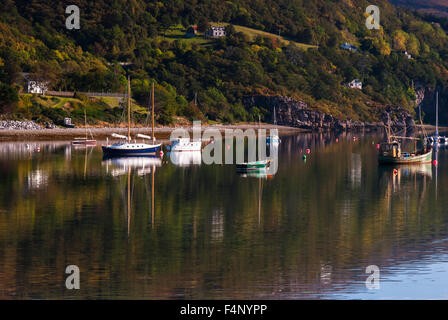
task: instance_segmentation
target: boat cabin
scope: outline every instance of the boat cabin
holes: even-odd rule
[[[400,157],[401,155],[401,147],[399,142],[398,141],[394,141],[390,143],[382,143],[380,146],[380,154],[382,154],[384,156],[396,157]]]

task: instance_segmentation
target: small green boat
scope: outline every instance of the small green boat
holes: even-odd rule
[[[248,162],[240,164],[237,164],[237,171],[240,172],[259,171],[265,170],[269,167],[271,160],[259,160],[261,161]]]

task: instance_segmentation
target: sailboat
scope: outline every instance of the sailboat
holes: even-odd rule
[[[271,160],[265,159],[261,160],[249,162],[245,162],[236,165],[237,171],[238,173],[257,172],[265,172],[269,167],[271,163]],[[260,115],[259,118],[259,128],[261,128],[260,119]]]
[[[90,140],[88,137],[88,133],[87,122],[86,111],[84,108],[85,131],[85,137],[80,137],[74,138],[73,142],[72,140],[72,145],[81,145],[92,146],[96,146],[97,142],[93,137],[91,133],[90,132],[91,138]]]
[[[280,143],[280,139],[278,135],[278,134],[274,133],[276,134],[271,133],[270,136],[267,137],[267,143],[269,144],[273,143],[271,144],[275,146],[278,145]],[[277,126],[276,115],[276,110],[274,105],[273,113],[274,121],[274,125]]]
[[[438,92],[436,92],[436,129],[434,135],[430,137],[428,137],[428,140],[430,144],[436,146],[440,145],[444,145],[448,144],[448,138],[445,136],[439,136],[438,125]]]
[[[424,163],[428,163],[432,161],[432,148],[427,143],[427,139],[421,139],[410,137],[405,137],[395,136],[391,134],[390,119],[388,115],[388,125],[386,129],[387,138],[387,142],[380,144],[378,159],[380,164],[405,164]],[[402,151],[401,144],[397,139],[407,139],[415,141],[415,147],[414,152],[410,153]],[[419,140],[423,142],[423,147],[417,150],[417,143]],[[423,131],[423,127],[421,117],[421,111],[420,113],[420,121]]]
[[[105,156],[113,157],[120,156],[152,156],[156,155],[160,148],[162,144],[155,144],[154,129],[154,82],[152,88],[152,137],[146,135],[140,134],[135,135],[140,138],[147,139],[152,139],[153,144],[141,143],[137,143],[135,139],[133,143],[131,140],[131,108],[130,95],[131,97],[130,88],[130,79],[128,75],[128,92],[127,97],[128,113],[128,135],[126,136],[121,135],[113,133],[112,136],[116,138],[120,138],[124,140],[123,141],[110,145],[102,146],[102,149]]]

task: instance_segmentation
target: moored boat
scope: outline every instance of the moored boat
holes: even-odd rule
[[[171,151],[177,152],[180,151],[201,151],[201,145],[202,147],[201,141],[193,141],[188,138],[178,138],[172,140],[171,149]]]
[[[89,129],[87,127],[87,120],[86,111],[84,108],[85,127],[85,137],[80,137],[74,138],[73,142],[72,140],[72,145],[81,145],[92,146],[96,146],[97,142],[93,137],[92,133],[90,132],[91,139],[88,138],[88,133]]]
[[[428,163],[432,161],[432,149],[430,148],[423,149],[413,153],[401,152],[401,146],[398,141],[394,141],[390,143],[384,143],[380,145],[380,153],[378,157],[379,164],[403,164],[424,163]]]
[[[237,171],[240,172],[258,171],[265,170],[269,167],[271,160],[259,160],[261,161],[245,162],[246,163],[237,164]]]
[[[73,142],[72,140],[72,145],[80,145],[95,146],[97,143],[97,141],[93,139],[79,138],[74,138]]]
[[[160,148],[161,144],[152,145],[143,143],[119,142],[111,145],[102,146],[103,153],[107,156],[133,156],[152,155],[156,155]]]
[[[272,133],[270,135],[266,137],[266,140],[267,144],[271,144],[275,146],[279,145],[279,144],[281,141],[277,133],[274,133],[270,132]],[[277,128],[276,112],[276,109],[274,105],[273,114],[274,120],[274,124]],[[276,132],[279,130],[277,129],[276,129]]]
[[[128,76],[128,135],[126,136],[116,134],[112,134],[113,137],[120,138],[122,139],[122,141],[111,145],[108,144],[102,147],[103,152],[105,156],[113,157],[116,156],[120,157],[123,156],[147,156],[156,155],[159,151],[161,147],[161,144],[156,144],[154,134],[154,83],[153,86],[153,91],[152,95],[153,99],[152,106],[153,104],[152,117],[153,121],[152,126],[152,137],[141,134],[139,134],[136,136],[145,139],[152,139],[153,143],[149,144],[143,142],[138,144],[136,140],[132,143],[130,133],[131,125],[130,116],[131,112],[130,95],[130,80]]]
[[[378,159],[379,164],[404,164],[427,163],[432,161],[432,148],[428,141],[426,136],[422,139],[410,137],[405,137],[395,136],[391,134],[390,121],[390,117],[388,120],[388,125],[386,130],[387,138],[387,142],[380,144]],[[415,141],[415,147],[413,152],[404,152],[398,139],[404,140],[406,139]],[[420,140],[422,144],[421,148],[417,148],[417,144]],[[421,113],[420,115],[420,123],[421,121]]]

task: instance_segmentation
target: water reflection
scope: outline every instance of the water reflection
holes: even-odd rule
[[[143,176],[149,174],[153,171],[155,167],[159,167],[162,165],[162,161],[160,157],[152,156],[146,156],[142,157],[103,157],[103,164],[106,168],[106,173],[114,176],[118,176],[126,174],[131,170],[136,171],[139,176]]]
[[[166,158],[103,159],[100,148],[71,148],[69,143],[28,143],[31,148],[21,143],[0,143],[0,297],[37,298],[281,298],[337,298],[406,297],[431,283],[441,298],[443,289],[437,284],[448,253],[448,228],[446,184],[448,153],[442,148],[436,156],[438,165],[379,167],[376,158],[376,136],[354,137],[321,133],[282,137],[278,150],[278,170],[275,175],[240,176],[233,165],[191,165],[180,168]],[[74,293],[65,289],[64,269],[69,264],[77,264],[82,270],[81,291]],[[373,294],[365,288],[365,268],[372,264],[380,266],[383,282],[380,291]],[[420,290],[420,298],[426,298],[425,291]],[[305,153],[308,161],[301,161]],[[407,279],[415,279],[416,286]]]
[[[180,167],[187,167],[193,165],[201,165],[202,158],[202,154],[201,151],[182,151],[178,152],[169,152],[167,155],[170,159],[173,164]]]

